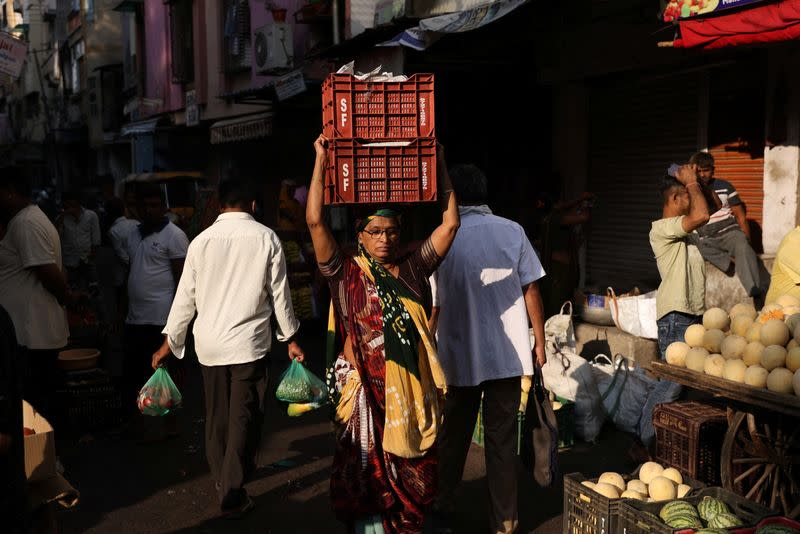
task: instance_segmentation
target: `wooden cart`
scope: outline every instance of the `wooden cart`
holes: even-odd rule
[[[788,517],[800,518],[800,397],[775,393],[765,389],[745,385],[657,361],[651,364],[652,373],[657,376],[712,395],[726,402],[728,414],[728,429],[722,445],[720,473],[724,487],[775,510]]]

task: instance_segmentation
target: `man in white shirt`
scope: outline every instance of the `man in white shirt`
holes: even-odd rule
[[[189,247],[183,274],[163,333],[167,336],[162,346],[153,356],[152,364],[155,369],[171,353],[182,359],[189,322],[197,314],[194,327],[195,349],[203,373],[206,401],[206,451],[212,477],[216,484],[223,516],[238,516],[254,506],[243,486],[253,469],[264,413],[264,400],[267,384],[267,358],[272,344],[271,315],[276,315],[278,341],[287,342],[289,357],[303,361],[303,352],[293,339],[300,327],[293,311],[286,271],[286,263],[280,241],[273,231],[255,220],[256,188],[251,182],[230,178],[219,185],[220,214],[212,226],[197,236]]]
[[[522,227],[514,222],[494,215],[486,204],[487,182],[482,172],[474,165],[458,165],[449,172],[459,204],[461,226],[448,255],[432,278],[434,308],[431,321],[437,333],[439,357],[448,385],[443,426],[439,441],[439,485],[435,508],[440,523],[439,532],[453,532],[448,524],[453,511],[454,492],[461,479],[474,427],[483,395],[483,405],[486,465],[491,507],[490,525],[493,533],[509,533],[517,531],[517,419],[521,390],[521,376],[534,374],[534,355],[538,366],[545,364],[543,307],[538,281],[545,273]],[[532,350],[529,332],[529,321],[533,325],[536,343]]]
[[[156,184],[142,184],[136,189],[142,222],[127,237],[127,253],[130,263],[128,282],[128,311],[124,332],[126,351],[123,373],[128,395],[136,395],[152,373],[150,365],[152,355],[161,345],[163,338],[161,332],[165,325],[181,274],[188,247],[188,239],[185,233],[165,218],[166,207],[163,191]],[[129,406],[135,406],[131,398]]]
[[[37,410],[51,417],[51,400],[56,388],[58,379],[57,360],[58,352],[67,344],[69,332],[65,312],[61,305],[67,297],[66,280],[62,270],[61,245],[57,231],[45,214],[35,205],[30,202],[29,190],[20,169],[4,167],[0,172],[0,218],[5,229],[0,246],[0,303],[8,312],[14,324],[18,343],[26,348],[27,369],[24,375],[24,396]]]
[[[125,283],[126,274],[130,261],[127,248],[128,238],[133,231],[137,231],[139,225],[139,221],[126,217],[125,205],[121,199],[114,197],[107,202],[105,207],[108,218],[112,223],[108,231],[108,235],[109,241],[114,251],[117,262],[115,266],[115,273],[114,278],[115,286],[119,287]]]
[[[95,263],[95,253],[101,242],[99,219],[95,212],[82,207],[77,193],[67,192],[62,195],[62,200],[64,213],[60,223],[60,232],[63,250],[63,260],[67,271],[70,284],[83,289],[95,290],[97,286],[97,275]]]

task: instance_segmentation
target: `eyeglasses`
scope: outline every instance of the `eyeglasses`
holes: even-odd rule
[[[367,234],[374,239],[378,239],[381,235],[385,234],[388,239],[394,239],[398,237],[401,231],[397,228],[391,227],[393,228],[379,229],[366,229],[362,231]]]

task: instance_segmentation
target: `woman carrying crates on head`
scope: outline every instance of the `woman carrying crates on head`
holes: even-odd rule
[[[338,429],[331,485],[331,492],[335,513],[354,533],[421,533],[425,509],[433,501],[437,468],[435,441],[441,419],[439,390],[445,389],[444,377],[438,362],[425,308],[430,302],[428,279],[450,249],[460,223],[458,209],[439,146],[439,175],[441,179],[442,222],[419,248],[404,257],[399,256],[400,217],[398,213],[387,207],[375,210],[357,223],[358,252],[353,256],[344,256],[323,218],[323,182],[328,156],[328,139],[322,135],[315,141],[316,161],[308,196],[306,216],[320,270],[330,285],[337,331],[345,342],[331,370]]]

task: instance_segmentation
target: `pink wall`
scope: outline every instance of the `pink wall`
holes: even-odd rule
[[[170,56],[170,40],[168,4],[164,4],[162,0],[146,0],[144,4],[145,30],[145,58],[146,77],[145,98],[162,100],[163,104],[159,107],[147,107],[143,108],[143,114],[148,116],[178,110],[183,107],[183,89],[181,85],[172,83],[172,78]]]
[[[286,21],[292,25],[295,63],[298,64],[305,54],[305,47],[309,32],[307,24],[294,24],[294,13],[307,3],[307,0],[272,0],[273,4],[278,7],[282,7],[287,10],[286,17]],[[273,20],[271,12],[265,8],[265,2],[262,0],[250,0],[251,24],[251,29],[254,31],[269,22]],[[260,87],[275,78],[273,76],[265,76],[256,74],[254,62],[252,73],[252,87]]]

